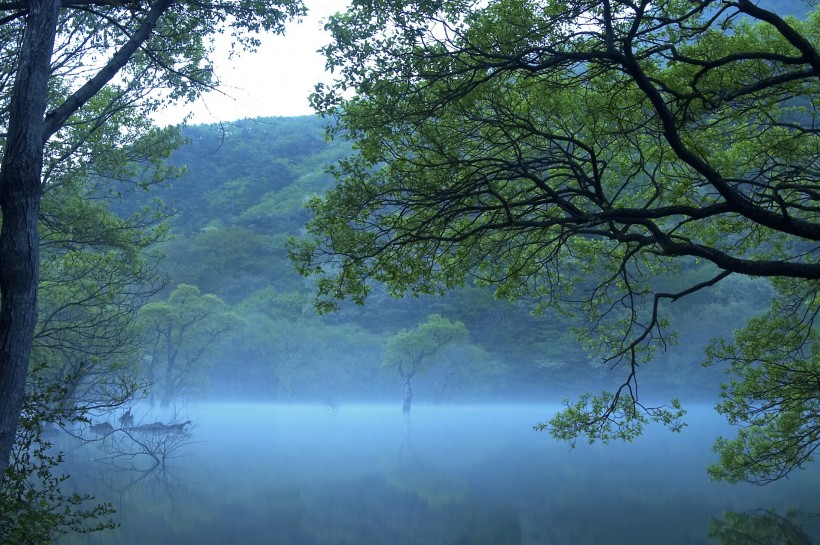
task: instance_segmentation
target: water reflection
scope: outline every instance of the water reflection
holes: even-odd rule
[[[775,510],[762,508],[743,512],[728,512],[720,519],[714,519],[710,525],[708,536],[722,545],[745,545],[749,544],[766,545],[816,545],[817,541],[810,536],[805,526],[817,523],[818,514],[808,514],[796,509],[787,509],[782,515]]]
[[[471,407],[440,409],[419,407],[409,417],[394,407],[340,407],[336,412],[317,407],[211,406],[195,409],[197,442],[189,445],[190,456],[169,461],[161,471],[126,471],[117,465],[75,459],[77,486],[119,506],[119,531],[99,536],[78,536],[72,543],[179,545],[241,543],[245,545],[428,545],[647,544],[715,543],[743,527],[725,512],[748,514],[762,504],[782,513],[790,504],[806,512],[820,512],[820,473],[814,468],[800,474],[800,478],[764,487],[710,483],[705,472],[712,438],[722,430],[718,417],[694,414],[682,435],[656,430],[630,444],[580,445],[573,451],[532,430],[533,424],[549,415],[544,407]],[[817,542],[818,528],[804,524],[803,533]]]

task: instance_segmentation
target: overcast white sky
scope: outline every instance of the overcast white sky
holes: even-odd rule
[[[329,36],[322,30],[323,22],[330,15],[346,8],[349,0],[304,0],[310,13],[300,23],[290,22],[285,35],[265,37],[259,51],[253,54],[246,53],[229,60],[228,56],[229,43],[216,52],[215,61],[217,73],[223,83],[221,89],[222,93],[209,93],[194,104],[183,107],[170,107],[156,116],[159,124],[180,123],[188,112],[193,114],[189,121],[195,124],[203,124],[257,117],[306,115],[314,113],[308,104],[307,96],[312,92],[316,83],[331,79],[324,72],[324,58],[315,51],[329,42]],[[785,5],[798,4],[797,0],[766,0],[763,4]]]
[[[210,92],[195,103],[180,107],[171,107],[158,114],[160,124],[181,122],[187,113],[193,113],[188,123],[203,124],[264,116],[292,116],[312,114],[307,98],[317,82],[330,80],[324,73],[324,57],[315,51],[329,42],[329,36],[321,28],[329,15],[345,9],[348,0],[305,0],[309,13],[300,23],[292,22],[288,24],[285,36],[265,36],[257,53],[243,53],[228,60],[229,43],[219,47],[214,58],[217,74],[222,82],[221,93]]]

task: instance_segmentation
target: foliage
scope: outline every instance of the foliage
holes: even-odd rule
[[[67,407],[81,403],[88,407],[121,403],[136,391],[138,337],[133,327],[138,308],[165,284],[157,267],[159,258],[154,246],[166,236],[163,208],[150,206],[124,219],[110,210],[112,196],[100,187],[106,177],[132,177],[139,180],[136,159],[151,164],[165,158],[179,141],[178,131],[157,131],[140,140],[131,148],[119,150],[124,155],[116,160],[112,157],[77,172],[53,174],[41,207],[41,259],[39,297],[39,318],[34,338],[33,366],[41,380],[52,380],[66,388],[65,399],[61,402]],[[160,179],[170,173],[158,165],[150,169],[149,180]]]
[[[617,0],[359,1],[327,23],[334,41],[325,48],[328,65],[338,77],[332,85],[320,85],[312,99],[317,110],[331,119],[330,134],[353,140],[356,152],[333,169],[340,185],[309,203],[316,216],[308,225],[310,237],[291,249],[301,273],[318,276],[319,309],[333,310],[344,297],[361,304],[379,281],[386,283],[391,294],[438,294],[474,280],[493,287],[499,298],[532,300],[534,310],[576,314],[585,347],[608,366],[625,368],[625,381],[611,392],[583,398],[544,426],[563,439],[633,437],[648,418],[678,431],[683,410],[678,404],[648,406],[639,397],[638,370],[675,341],[665,315],[668,304],[712,287],[735,275],[792,279],[804,295],[815,291],[820,269],[817,259],[818,125],[816,118],[820,64],[817,8],[804,19],[783,18],[750,2],[668,0],[636,3]],[[670,278],[705,261],[715,268],[712,277],[668,289]],[[808,312],[802,329],[814,328]]]
[[[85,422],[91,411],[109,411],[139,395],[141,381],[136,368],[138,343],[133,324],[138,307],[162,285],[153,245],[165,235],[162,207],[148,206],[127,218],[118,217],[108,206],[125,191],[147,187],[173,173],[159,164],[179,142],[177,129],[157,130],[88,164],[69,170],[53,164],[44,175],[47,180],[40,215],[41,243],[41,271],[38,304],[39,316],[35,332],[26,403],[9,467],[3,481],[2,527],[0,541],[7,543],[52,543],[62,533],[100,531],[114,526],[106,517],[114,512],[111,504],[88,505],[94,499],[86,495],[66,492],[69,476],[61,474],[64,457],[48,443],[57,426],[71,426]]]
[[[796,282],[779,281],[777,285],[778,295],[767,313],[749,320],[746,325],[735,333],[733,341],[716,341],[709,349],[710,363],[728,361],[728,381],[722,385],[718,411],[727,416],[730,423],[743,426],[735,439],[719,438],[714,447],[720,456],[719,462],[708,469],[712,477],[731,482],[746,481],[762,485],[780,478],[812,461],[814,452],[820,445],[820,400],[817,395],[820,382],[820,337],[814,324],[820,305],[816,289],[806,290],[806,286]]]
[[[0,488],[0,542],[24,545],[45,545],[54,543],[59,536],[71,532],[87,533],[112,529],[117,525],[109,518],[115,511],[111,504],[88,505],[94,500],[91,496],[74,493],[66,493],[64,489],[68,475],[60,474],[60,466],[64,458],[62,452],[55,452],[48,438],[49,432],[56,432],[55,423],[67,424],[83,421],[84,414],[70,413],[58,408],[64,393],[52,385],[37,385],[29,394],[22,416],[11,462],[6,470],[6,475]]]
[[[466,340],[468,331],[462,322],[453,322],[439,315],[430,315],[427,320],[411,330],[402,330],[388,339],[384,365],[397,368],[402,376],[414,374],[433,362],[432,357],[445,347],[454,343]]]
[[[332,178],[325,173],[326,168],[347,152],[348,146],[342,143],[326,143],[321,128],[321,121],[311,116],[290,118],[257,118],[216,125],[185,127],[184,134],[188,142],[175,153],[170,162],[186,167],[187,182],[163,188],[155,194],[172,204],[177,213],[173,223],[178,236],[190,237],[216,220],[227,226],[261,225],[269,207],[282,208],[288,203],[288,211],[302,214],[301,201],[305,194],[322,190],[332,185]],[[305,185],[301,177],[309,177],[308,183],[313,187],[303,188],[296,204],[277,197],[277,193],[293,185],[297,187]],[[303,222],[287,226],[298,229]]]
[[[673,431],[680,431],[685,425],[681,419],[684,413],[680,401],[676,398],[671,401],[669,407],[646,407],[630,397],[621,395],[620,391],[614,393],[603,390],[600,395],[582,394],[575,403],[564,399],[565,410],[561,412],[548,423],[544,423],[534,426],[536,430],[550,429],[556,438],[567,441],[574,447],[578,437],[584,434],[592,445],[597,439],[605,443],[614,439],[630,441],[639,436],[650,419],[662,423]]]
[[[271,278],[271,265],[284,260],[280,242],[277,249],[276,238],[270,235],[238,226],[229,227],[217,224],[209,226],[190,238],[171,241],[167,247],[168,262],[164,266],[174,278],[197,286],[208,293],[215,293],[230,303],[236,303],[253,291],[265,287]]]
[[[0,111],[4,112],[0,126],[3,146],[0,176],[0,393],[0,471],[6,467],[23,399],[37,316],[40,252],[38,218],[43,194],[51,181],[74,174],[86,179],[87,164],[105,164],[110,157],[118,168],[129,163],[126,150],[139,150],[135,143],[148,134],[154,134],[151,114],[168,101],[191,100],[217,83],[209,60],[213,34],[228,33],[237,49],[253,49],[258,43],[257,32],[283,32],[286,21],[305,12],[299,0],[204,2],[193,3],[164,0],[128,4],[118,0],[94,2],[9,1],[0,6]],[[103,169],[119,175],[133,169]]]
[[[102,519],[114,511],[110,505],[87,506],[93,498],[75,493],[65,493],[68,476],[61,474],[64,454],[55,452],[48,440],[56,425],[67,426],[84,423],[92,411],[109,411],[139,395],[141,382],[136,365],[138,342],[133,323],[139,306],[163,285],[152,246],[166,234],[159,222],[163,217],[161,208],[147,208],[124,219],[110,211],[109,203],[120,196],[104,182],[131,179],[146,187],[172,173],[158,164],[178,142],[178,130],[155,131],[93,163],[71,171],[55,168],[47,172],[48,183],[41,207],[41,281],[38,301],[39,317],[35,332],[27,398],[12,457],[3,485],[3,543],[51,543],[59,535],[71,531],[84,532],[111,528],[113,523]]]
[[[404,412],[410,411],[412,402],[411,381],[417,373],[422,372],[428,367],[437,363],[441,360],[441,353],[443,349],[454,344],[465,342],[469,333],[462,322],[453,322],[439,315],[435,314],[428,316],[427,320],[411,330],[403,330],[388,338],[383,366],[396,368],[405,385],[405,394],[403,408]]]
[[[146,350],[143,356],[144,371],[151,385],[151,392],[159,391],[162,406],[167,406],[178,396],[196,387],[197,379],[201,379],[201,369],[214,359],[216,349],[226,334],[237,328],[241,323],[241,319],[229,310],[222,300],[211,294],[202,295],[196,286],[181,284],[169,296],[167,302],[154,302],[146,304],[139,310],[138,325]]]
[[[174,237],[161,246],[167,256],[161,267],[175,283],[193,284],[233,305],[257,292],[272,286],[284,292],[307,292],[304,281],[293,272],[293,265],[287,258],[286,238],[301,231],[307,218],[303,203],[306,197],[329,188],[334,181],[325,169],[348,151],[348,145],[325,143],[320,121],[312,117],[261,118],[220,125],[186,127],[183,132],[187,144],[173,154],[170,163],[186,167],[185,177],[181,182],[153,188],[152,194],[167,203],[176,212],[170,224]],[[132,209],[141,206],[146,199],[135,199],[130,202]]]
[[[572,337],[569,322],[557,314],[530,315],[527,301],[510,302],[494,300],[488,288],[468,285],[447,297],[397,300],[377,286],[366,309],[350,305],[338,314],[315,317],[308,301],[314,286],[297,275],[286,255],[286,238],[301,231],[308,216],[302,203],[313,194],[322,194],[334,184],[326,169],[350,150],[344,142],[324,142],[320,120],[310,117],[248,119],[222,126],[187,126],[182,133],[188,143],[173,154],[169,163],[186,166],[185,174],[177,183],[153,185],[151,192],[133,196],[117,207],[121,214],[136,210],[158,197],[176,212],[169,223],[170,238],[160,246],[166,255],[159,267],[176,283],[195,285],[203,292],[218,295],[247,321],[230,341],[229,358],[206,371],[214,395],[236,396],[242,387],[258,398],[292,399],[296,396],[324,397],[320,390],[332,391],[342,399],[389,399],[390,381],[379,367],[382,343],[399,329],[412,328],[435,312],[465,323],[473,335],[474,369],[456,364],[457,358],[416,380],[435,399],[480,395],[494,398],[504,392],[528,390],[525,395],[543,397],[543,388],[558,388],[554,369],[544,362],[579,362],[585,371],[574,376],[561,369],[563,383],[588,382],[587,374],[601,374],[589,365],[579,343]],[[481,376],[494,376],[491,389],[479,384]],[[294,348],[281,361],[282,345]],[[357,351],[364,351],[359,363],[364,369],[356,368]],[[374,386],[366,389],[356,381],[367,380]],[[527,333],[532,327],[542,332],[536,337]],[[446,373],[451,371],[461,378],[446,379]],[[692,364],[680,371],[691,376]],[[240,361],[244,373],[234,372]],[[330,353],[334,344],[340,347],[336,354]],[[494,374],[503,366],[509,373]]]
[[[274,345],[265,364],[276,376],[275,387],[278,400],[315,400],[333,407],[347,400],[359,400],[377,397],[385,382],[384,374],[378,364],[383,351],[383,340],[351,324],[324,324],[315,319],[303,319],[295,321],[290,318],[282,318],[273,322],[267,333]]]
[[[72,136],[51,143],[68,150],[79,136],[93,138],[109,119],[115,127],[120,126],[127,130],[132,125],[121,122],[119,116],[154,110],[169,100],[189,99],[218,82],[208,56],[212,48],[211,39],[216,34],[229,34],[236,50],[253,49],[259,44],[256,32],[283,32],[285,21],[303,13],[304,7],[298,2],[259,1],[255,2],[204,2],[193,4],[178,2],[154,2],[130,5],[114,2],[99,2],[92,12],[83,3],[67,2],[62,4],[56,29],[49,92],[51,113],[48,117],[49,125]],[[15,2],[3,4],[3,31],[0,37],[4,57],[10,64],[20,45],[19,37],[30,23],[25,20],[25,5]],[[97,75],[106,85],[90,96],[78,92],[82,85]],[[3,109],[8,107],[14,72],[12,68],[6,72],[2,96]],[[84,98],[80,106],[105,106],[104,116],[86,115],[89,111],[67,99],[71,94],[73,99]],[[128,47],[129,40],[138,40],[139,50],[132,53]],[[75,117],[69,125],[61,118],[64,110]]]
[[[445,347],[435,365],[426,369],[425,374],[429,381],[432,389],[432,398],[434,402],[439,403],[451,400],[457,396],[462,398],[477,395],[483,392],[491,390],[493,384],[509,372],[509,367],[499,360],[493,357],[484,349],[472,343],[462,342]]]

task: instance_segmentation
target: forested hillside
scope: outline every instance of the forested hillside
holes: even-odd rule
[[[172,211],[169,240],[160,245],[166,256],[160,263],[171,284],[142,315],[160,312],[142,327],[162,328],[162,311],[169,317],[180,310],[173,292],[180,287],[196,287],[196,297],[217,297],[225,316],[214,320],[232,324],[219,330],[202,324],[183,333],[189,338],[172,340],[195,347],[207,341],[208,349],[201,354],[192,348],[185,364],[174,363],[178,379],[174,385],[158,372],[169,365],[160,353],[143,356],[143,366],[152,369],[153,395],[168,402],[184,396],[199,396],[288,401],[301,399],[332,404],[355,400],[401,401],[402,380],[397,370],[386,365],[388,340],[403,330],[413,330],[433,314],[466,326],[468,337],[422,361],[412,383],[418,400],[432,402],[491,399],[522,400],[549,399],[612,383],[619,378],[577,342],[569,318],[552,313],[533,315],[531,300],[496,300],[489,289],[472,283],[441,297],[393,298],[382,286],[374,285],[366,306],[348,304],[335,313],[318,316],[312,307],[313,282],[298,275],[288,257],[288,240],[302,232],[309,215],[303,205],[309,196],[327,190],[334,182],[327,169],[350,151],[344,140],[325,141],[321,120],[304,117],[246,120],[230,124],[187,127],[184,133],[188,143],[172,156],[171,163],[185,169],[186,174],[146,196],[163,201]],[[702,349],[713,334],[730,331],[748,312],[749,290],[766,289],[748,281],[709,297],[683,301],[674,321],[686,338],[686,346],[670,346],[669,353],[660,353],[643,378],[660,393],[673,393],[699,397],[714,394],[714,370],[701,369]],[[137,209],[147,203],[127,197],[123,204]],[[681,273],[687,277],[706,276],[704,271],[688,270]]]
[[[270,543],[270,526],[289,527],[240,486],[219,485],[219,502],[188,502],[185,482],[170,479],[168,461],[182,456],[200,423],[188,401],[242,401],[208,416],[218,456],[249,477],[238,452],[257,449],[265,474],[292,466],[270,461],[266,453],[291,440],[246,402],[274,402],[293,426],[294,403],[306,403],[332,427],[359,408],[334,414],[316,409],[379,401],[408,414],[418,403],[537,402],[536,429],[568,443],[637,439],[650,422],[680,433],[693,400],[709,401],[734,429],[734,437],[717,436],[708,472],[714,480],[768,484],[810,464],[820,444],[820,200],[820,118],[820,13],[814,0],[628,0],[356,1],[325,19],[324,78],[308,97],[319,118],[261,118],[186,128],[158,118],[170,102],[192,103],[219,86],[217,45],[222,35],[236,54],[261,48],[264,34],[282,34],[287,23],[308,13],[303,2],[57,2],[35,0],[3,4],[0,151],[0,543],[56,543],[64,533],[114,529],[111,503],[95,504],[64,475],[100,476],[98,484],[124,501],[139,482],[172,491],[167,509],[152,492],[122,510],[144,511],[140,529],[191,512],[191,524],[217,543],[236,537],[239,517],[252,517],[261,543]],[[511,481],[505,468],[519,465],[518,447],[514,456],[486,457],[476,469],[502,468],[486,491],[490,498],[504,481],[514,510],[490,534],[518,538],[560,536],[539,521],[525,533],[523,504],[588,521],[589,481],[621,469],[556,464],[582,484],[583,494],[543,504],[554,477],[531,494]],[[440,543],[472,543],[449,508],[451,491],[482,498],[481,488],[414,470],[408,480],[368,473],[367,480],[403,494],[384,520],[402,520],[402,536],[417,530],[406,501],[426,498],[453,531]],[[349,532],[324,534],[325,519],[303,517],[316,502],[304,490],[329,488],[302,478],[283,504],[293,528],[339,543]],[[316,449],[333,455],[306,472],[331,468],[333,501],[376,497],[343,476],[326,428],[320,428]],[[645,475],[638,463],[639,478],[618,479],[616,486],[671,505],[690,542],[692,525],[677,512],[710,492],[640,491]],[[398,457],[422,468],[411,444],[410,419],[370,406],[405,426]],[[437,443],[448,465],[469,467],[476,448]],[[676,473],[688,451],[679,444],[645,458],[652,465],[668,457]],[[479,414],[477,444],[496,450],[492,429]],[[433,480],[443,485],[447,504],[416,492]],[[625,497],[610,519],[624,521],[641,508]],[[230,441],[224,428],[252,438],[274,434],[278,443]],[[207,519],[224,523],[225,537],[202,524]],[[250,503],[224,502],[227,488]],[[121,487],[109,479],[115,472],[133,480]],[[219,472],[212,459],[202,481]],[[253,477],[248,482],[281,503]],[[504,409],[490,408],[506,427]],[[796,506],[817,512],[810,500]]]

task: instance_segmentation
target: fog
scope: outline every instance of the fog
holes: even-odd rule
[[[726,279],[715,291],[692,295],[663,309],[680,342],[670,341],[639,369],[640,401],[650,407],[680,396],[687,411],[685,429],[677,435],[653,424],[634,442],[569,446],[533,429],[559,411],[561,400],[621,387],[631,371],[625,362],[616,365],[583,348],[571,331],[574,323],[555,313],[531,314],[531,301],[497,301],[490,290],[467,286],[446,296],[394,299],[378,285],[366,306],[343,305],[339,312],[320,316],[312,311],[310,294],[284,257],[252,253],[244,261],[230,256],[248,231],[225,229],[225,238],[196,245],[194,239],[217,236],[219,230],[203,228],[213,218],[192,216],[205,207],[193,206],[180,219],[191,223],[170,248],[166,265],[179,282],[150,309],[157,316],[195,315],[204,307],[214,312],[203,324],[162,337],[170,320],[143,320],[148,340],[138,368],[144,371],[147,395],[136,403],[90,413],[97,434],[88,426],[80,432],[93,442],[82,445],[63,432],[51,441],[66,454],[67,487],[115,505],[117,530],[64,537],[63,544],[184,545],[458,545],[820,543],[820,472],[815,465],[765,487],[710,482],[705,468],[716,459],[710,450],[718,435],[736,435],[714,408],[727,365],[702,368],[705,348],[714,337],[729,337],[750,316],[764,312],[772,296],[767,283],[742,277]],[[416,347],[429,348],[424,328],[435,314],[446,319],[445,329],[468,332],[419,363],[412,380],[412,411],[404,415],[405,385],[397,360],[408,366]],[[709,271],[692,268],[668,282],[695,280]],[[236,328],[214,336],[212,327],[231,322]],[[255,274],[249,264],[278,273]],[[130,406],[134,422],[120,420]]]
[[[64,543],[108,544],[379,545],[627,544],[731,543],[745,532],[782,532],[798,528],[816,543],[820,537],[820,523],[809,515],[820,513],[820,473],[815,466],[766,487],[711,483],[704,468],[711,461],[710,446],[717,434],[731,431],[708,405],[690,407],[688,426],[678,435],[654,426],[632,443],[580,444],[574,450],[532,427],[558,411],[559,405],[481,405],[437,406],[418,404],[410,414],[402,414],[399,403],[384,405],[341,405],[335,410],[319,405],[201,404],[185,407],[183,416],[194,422],[176,444],[164,467],[137,456],[119,459],[97,442],[80,447],[65,445],[72,486],[117,505],[118,530],[70,537]],[[136,408],[137,422],[172,417]]]

